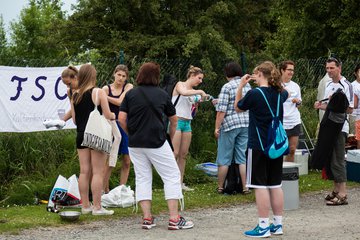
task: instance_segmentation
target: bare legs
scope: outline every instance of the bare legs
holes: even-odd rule
[[[221,189],[222,189],[225,181],[228,170],[229,167],[224,165],[220,165],[222,166],[218,166],[218,188]],[[243,190],[248,190],[248,188],[246,186],[246,165],[244,164],[239,164],[239,168],[241,179]]]
[[[246,164],[239,164],[239,170],[241,178],[242,185],[243,189],[243,191],[247,191],[249,190],[246,186]]]
[[[289,154],[285,156],[285,161],[290,162],[294,162],[295,152],[298,144],[299,136],[290,136],[289,138],[288,136],[289,146]]]
[[[103,190],[106,194],[107,193],[110,191],[109,186],[109,182],[112,171],[114,167],[107,166],[109,165],[107,164],[106,164],[105,168],[104,172],[105,170],[104,179],[104,185]]]
[[[282,189],[279,187],[280,188],[266,189],[255,189],[256,204],[259,218],[269,218],[270,208],[271,206],[274,215],[278,216],[282,216],[283,214],[283,203],[284,205],[283,193]]]
[[[222,189],[225,181],[228,170],[229,167],[225,165],[219,165],[218,168],[218,188],[221,189]]]
[[[78,181],[79,183],[79,190],[81,198],[83,208],[88,208],[90,207],[89,196],[89,186],[91,175],[91,158],[90,149],[77,149],[79,159],[80,167],[80,172]]]
[[[186,132],[176,131],[174,136],[173,139],[174,152],[176,160],[180,170],[181,176],[181,183],[183,183],[185,170],[186,162],[186,157],[188,153],[191,141],[192,133],[190,132]]]
[[[170,219],[177,219],[179,215],[178,208],[178,200],[176,199],[168,199],[167,202],[168,207],[169,211],[169,215]],[[151,211],[151,200],[141,200],[143,201],[139,201],[139,203],[142,209],[144,217],[143,215],[144,220],[145,219],[151,219],[152,216]]]
[[[124,154],[123,156],[121,169],[120,170],[120,178],[119,185],[126,185],[129,176],[130,170],[130,158],[128,154]],[[106,193],[108,193],[110,189],[109,188],[109,182],[112,171],[115,168],[113,167],[108,166],[108,164],[104,164],[106,165],[104,172],[105,170],[104,179],[104,186],[103,191]]]
[[[128,154],[124,154],[123,156],[121,169],[120,172],[120,185],[126,185],[129,176],[130,168],[130,156]]]
[[[91,188],[92,192],[94,209],[97,210],[101,208],[101,194],[103,187],[104,173],[105,167],[105,163],[107,156],[106,154],[98,151],[93,150],[86,148],[88,149],[77,149],[78,153],[80,165],[79,186],[80,195],[82,200],[83,208],[87,208],[90,207],[89,196],[89,190],[90,178],[91,180]]]

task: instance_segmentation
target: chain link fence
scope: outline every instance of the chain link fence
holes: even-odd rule
[[[80,65],[87,62],[91,62],[97,69],[97,85],[100,87],[113,82],[113,70],[121,61],[129,67],[129,81],[134,83],[138,69],[144,62],[153,61],[161,65],[161,74],[170,73],[176,76],[178,80],[185,80],[188,68],[192,65],[202,67],[197,58],[178,58],[174,59],[166,58],[158,59],[131,57],[109,58],[96,58],[94,59],[90,56],[86,57],[82,56],[82,58],[66,59],[32,59],[28,60],[11,58],[0,58],[0,65],[8,66],[29,67],[55,67],[73,65]],[[312,89],[316,89],[319,81],[325,74],[325,66],[326,58],[319,58],[317,59],[302,59],[292,60],[296,63],[294,79],[301,87],[304,96],[306,97],[305,91]],[[223,74],[222,67],[215,68],[211,70],[204,69],[205,75],[204,82],[198,87],[213,96],[217,97],[223,84],[227,82]],[[359,59],[345,59],[343,62],[342,74],[350,81],[354,80],[353,72],[356,66],[360,61]],[[251,73],[252,70],[260,61],[251,55],[242,54],[239,58],[239,62],[247,73]],[[202,126],[206,131],[213,128],[213,122],[208,119],[200,119],[198,125],[210,124],[207,126]],[[214,108],[210,104],[204,105],[201,110],[213,112]],[[204,117],[213,117],[215,120],[215,115],[207,113]],[[53,134],[62,134],[63,131],[54,131]],[[41,135],[41,133],[35,133],[33,134]],[[199,114],[198,119],[203,114]]]
[[[91,62],[96,67],[97,71],[98,86],[100,87],[113,82],[113,71],[118,64],[123,61],[129,68],[129,81],[134,83],[138,69],[144,62],[153,61],[161,65],[161,74],[170,73],[176,76],[178,80],[185,80],[188,68],[192,65],[202,67],[197,58],[178,58],[174,59],[164,58],[160,59],[140,58],[135,57],[129,58],[98,58],[94,59],[90,57],[84,57],[73,59],[34,59],[28,60],[12,58],[0,58],[0,65],[8,66],[27,67],[51,67],[66,66],[70,64],[75,65],[80,65],[87,62]],[[302,88],[303,94],[306,98],[306,91],[309,89],[316,89],[319,81],[325,75],[325,66],[326,58],[320,58],[318,59],[298,59],[293,61],[296,63],[294,79]],[[198,87],[213,96],[217,97],[223,84],[227,82],[223,74],[223,69],[213,69],[210,71],[203,69],[205,73],[204,82]],[[196,133],[196,128],[200,128],[203,135],[203,131],[211,133],[208,137],[212,137],[212,131],[214,125],[215,115],[213,106],[210,104],[203,104],[196,119],[194,119],[194,136]],[[347,59],[343,61],[342,73],[351,81],[354,80],[353,72],[360,59]],[[247,58],[243,53],[239,59],[242,66],[250,74],[252,70],[258,63],[255,59]],[[198,144],[195,137],[191,146],[201,146],[203,141]],[[63,134],[64,131],[54,131],[50,134]],[[196,152],[201,151],[196,147],[191,148]],[[43,133],[34,133],[39,137]]]

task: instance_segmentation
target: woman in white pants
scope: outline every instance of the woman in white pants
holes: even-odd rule
[[[119,120],[121,127],[128,133],[129,139],[129,152],[131,160],[134,166],[136,181],[136,200],[141,206],[143,213],[142,229],[150,229],[156,226],[154,219],[151,213],[152,191],[152,167],[153,165],[164,183],[165,198],[167,202],[169,210],[169,217],[168,230],[188,229],[192,228],[194,224],[180,216],[178,210],[178,201],[183,199],[180,180],[180,172],[173,153],[168,142],[166,140],[166,127],[163,120],[164,115],[168,116],[170,123],[170,135],[173,139],[177,123],[176,112],[170,98],[166,92],[158,87],[160,79],[160,67],[158,64],[149,62],[142,65],[138,73],[136,80],[138,87],[128,91],[120,107]]]

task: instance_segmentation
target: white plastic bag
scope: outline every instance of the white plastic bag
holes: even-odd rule
[[[101,199],[101,203],[103,207],[123,207],[121,208],[129,207],[133,206],[135,202],[134,193],[133,189],[132,191],[130,187],[130,186],[121,185],[111,190],[109,193],[102,195]]]
[[[70,178],[67,179],[61,175],[59,175],[51,192],[48,203],[47,210],[52,212],[56,212],[58,211],[58,207],[69,206],[77,206],[81,205],[81,200],[79,190],[77,177],[74,173]]]

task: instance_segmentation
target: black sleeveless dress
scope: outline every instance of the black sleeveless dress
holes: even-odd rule
[[[92,100],[92,92],[93,88],[85,92],[81,100],[78,104],[74,105],[75,114],[75,118],[77,129],[76,145],[77,149],[83,149],[88,147],[85,147],[81,146],[82,140],[83,142],[84,133],[89,116],[89,115],[94,109],[94,104]],[[98,109],[99,110],[101,114],[102,112],[101,107],[99,104]]]

